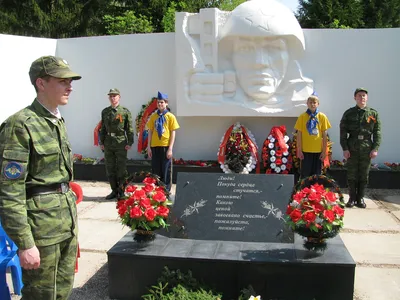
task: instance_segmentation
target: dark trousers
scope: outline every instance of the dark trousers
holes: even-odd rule
[[[303,152],[304,158],[301,162],[301,168],[300,177],[303,178],[308,177],[314,175],[321,175],[322,171],[322,162],[320,158],[321,153],[313,153]]]
[[[171,159],[167,159],[166,155],[167,153],[168,147],[151,147],[152,155],[152,173],[159,176],[161,180],[162,181],[166,184],[167,190],[170,191],[171,185],[171,178],[170,174],[171,168]]]

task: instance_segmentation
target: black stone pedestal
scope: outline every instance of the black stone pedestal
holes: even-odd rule
[[[169,238],[158,234],[153,241],[141,243],[134,241],[133,232],[126,235],[108,251],[109,285],[109,295],[111,299],[139,299],[148,292],[147,288],[156,283],[165,266],[171,269],[179,269],[184,272],[191,270],[195,278],[202,280],[222,294],[224,300],[237,299],[242,289],[251,285],[262,299],[297,300],[353,300],[355,267],[355,263],[339,236],[327,241],[327,249],[323,253],[310,251],[303,249],[303,239],[295,234],[295,240],[292,244],[239,242],[223,241],[209,241]]]

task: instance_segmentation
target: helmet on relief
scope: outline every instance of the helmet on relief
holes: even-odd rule
[[[281,3],[275,0],[251,0],[243,3],[235,8],[229,16],[226,22],[219,32],[219,40],[229,37],[239,36],[252,37],[284,37],[288,44],[288,48],[293,54],[302,53],[305,49],[304,33],[292,11],[287,7]]]

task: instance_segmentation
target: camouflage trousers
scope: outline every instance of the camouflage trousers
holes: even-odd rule
[[[69,297],[73,287],[75,271],[75,267],[77,256],[77,237],[75,236],[60,243],[54,245],[38,247],[40,254],[40,266],[38,269],[30,270],[23,269],[22,276],[23,283],[24,285],[22,289],[22,300],[67,300]]]
[[[107,175],[110,180],[111,185],[111,181],[115,181],[121,183],[125,180],[128,174],[126,169],[127,155],[127,150],[124,148],[120,148],[108,147],[106,146],[104,151],[106,170]]]
[[[350,182],[360,183],[367,184],[368,182],[369,172],[371,164],[370,152],[368,149],[368,152],[364,151],[350,151],[350,157],[347,162],[347,181]]]

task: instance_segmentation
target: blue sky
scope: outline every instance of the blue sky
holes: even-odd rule
[[[298,0],[278,0],[290,8],[295,12],[297,9],[298,4]]]

